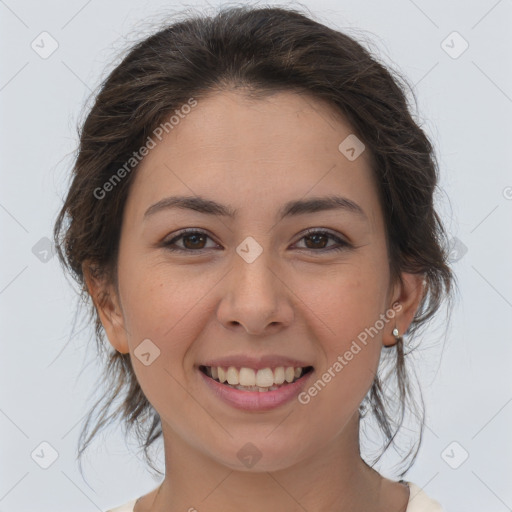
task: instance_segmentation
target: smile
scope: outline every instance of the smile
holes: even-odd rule
[[[254,391],[265,392],[275,390],[282,386],[295,382],[307,373],[313,370],[312,366],[305,367],[279,366],[273,369],[271,368],[256,369],[244,367],[238,368],[231,366],[226,368],[218,366],[208,366],[200,365],[200,370],[209,377],[220,383],[239,390],[246,391]]]
[[[232,366],[225,367],[206,366],[202,365],[198,367],[200,376],[213,395],[234,408],[249,411],[264,411],[276,408],[296,398],[306,385],[314,370],[312,366],[302,367],[283,367],[255,369],[245,367],[237,368]]]

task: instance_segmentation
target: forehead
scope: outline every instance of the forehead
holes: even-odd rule
[[[340,149],[340,144],[354,136],[351,126],[326,103],[311,97],[290,92],[279,92],[263,98],[253,99],[240,92],[229,91],[216,93],[197,100],[197,105],[166,133],[139,165],[129,198],[130,208],[137,210],[137,216],[141,217],[147,207],[168,195],[185,194],[212,198],[244,213],[244,207],[259,207],[261,212],[278,209],[284,202],[309,195],[319,196],[336,192],[343,193],[358,203],[364,203],[369,214],[377,208],[377,195],[371,168],[371,155],[365,150],[354,160],[350,160]]]
[[[340,114],[324,101],[313,97],[309,94],[300,94],[289,91],[276,92],[263,97],[253,98],[240,91],[224,91],[211,94],[198,100],[196,107],[165,135],[159,150],[155,151],[147,160],[153,160],[168,150],[175,154],[195,153],[198,147],[219,157],[232,158],[238,157],[245,158],[251,156],[259,160],[269,157],[296,160],[302,155],[310,156],[312,152],[326,152],[331,154],[345,137],[352,134],[353,130]],[[362,154],[363,160],[369,156]]]

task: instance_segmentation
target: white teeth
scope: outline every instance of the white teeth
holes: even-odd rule
[[[274,383],[274,378],[273,371],[269,368],[264,368],[266,369],[261,369],[257,371],[256,378],[256,385],[260,387],[271,387]]]
[[[277,367],[274,371],[274,383],[279,385],[284,383],[285,379],[285,372],[284,367]]]
[[[286,382],[291,383],[303,375],[303,368],[299,367],[277,367],[273,370],[270,368],[266,368],[255,370],[251,368],[243,367],[239,369],[233,366],[231,366],[226,369],[222,367],[206,367],[206,371],[207,375],[222,383],[226,383],[238,389],[262,392],[275,389]]]
[[[248,368],[244,367],[240,369],[239,376],[239,384],[243,386],[254,386],[256,383],[256,379],[255,370]]]
[[[239,383],[239,373],[235,367],[229,367],[226,374],[227,378],[227,382],[232,385],[238,385]]]
[[[218,378],[221,383],[223,383],[227,381],[226,373],[222,367],[217,367],[218,374]]]
[[[292,382],[294,379],[295,375],[294,368],[292,367],[287,367],[285,371],[285,378],[288,383]]]

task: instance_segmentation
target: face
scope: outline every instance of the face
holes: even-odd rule
[[[222,92],[201,100],[140,163],[125,207],[118,260],[118,290],[109,313],[100,312],[109,339],[116,349],[129,354],[142,390],[161,417],[165,435],[228,467],[244,469],[243,450],[259,453],[258,471],[287,468],[335,445],[350,421],[357,417],[359,405],[372,384],[383,344],[393,344],[392,330],[396,324],[402,334],[418,303],[406,288],[391,286],[384,222],[367,150],[351,160],[338,147],[352,132],[349,125],[334,117],[329,105],[287,91],[254,101],[236,92]],[[278,367],[313,367],[294,383],[285,383],[272,391],[238,391],[203,374],[203,365],[246,369],[231,373],[231,378],[260,378],[279,375]],[[309,203],[285,211],[288,203],[338,197],[328,208]],[[197,200],[186,204],[167,199],[183,196]],[[391,308],[396,299],[401,301],[401,312]]]

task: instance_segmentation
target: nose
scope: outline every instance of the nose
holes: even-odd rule
[[[292,291],[285,281],[285,277],[267,257],[265,251],[254,261],[249,263],[237,255],[232,268],[223,283],[222,297],[217,312],[218,319],[226,329],[234,330],[244,329],[248,334],[261,335],[275,333],[289,326],[293,320]]]

